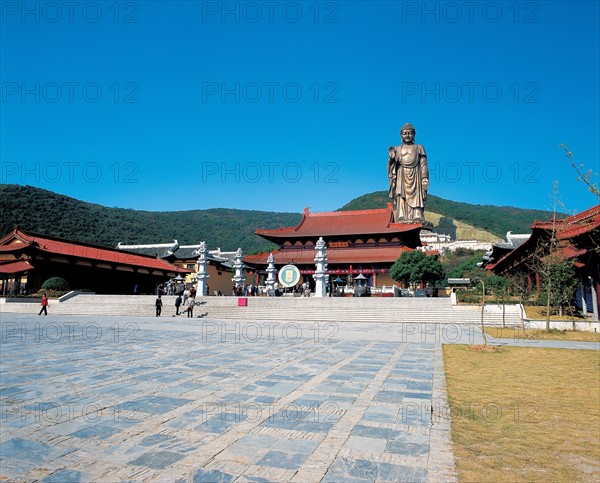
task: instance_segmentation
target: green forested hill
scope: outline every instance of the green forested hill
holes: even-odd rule
[[[142,243],[167,243],[176,238],[180,244],[194,244],[204,240],[211,247],[217,247],[229,251],[242,247],[246,254],[270,249],[273,245],[254,234],[257,228],[269,229],[296,225],[301,217],[301,213],[286,213],[228,209],[216,209],[164,212],[153,212],[107,207],[78,200],[49,191],[28,186],[0,184],[0,235],[5,235],[17,225],[27,231],[107,246],[116,246],[119,241],[125,244]],[[485,206],[454,202],[429,195],[427,211],[441,216],[436,218],[440,225],[453,226],[455,220],[488,232],[501,238],[510,230],[516,233],[528,233],[531,222],[536,219],[548,219],[547,212],[506,207]],[[385,207],[389,199],[385,190],[358,197],[340,209],[343,210],[379,208]]]
[[[536,220],[549,220],[551,216],[549,212],[538,210],[524,209],[512,207],[501,207],[489,205],[477,205],[447,200],[429,194],[426,204],[426,212],[436,213],[454,221],[459,221],[494,234],[500,238],[504,238],[508,230],[514,233],[530,233],[530,224]],[[340,210],[374,209],[384,207],[390,200],[387,191],[378,191],[358,197],[342,207]],[[447,224],[451,220],[445,220]]]
[[[284,213],[229,209],[217,209],[165,212],[153,212],[107,207],[81,201],[49,191],[28,186],[10,185],[0,185],[0,234],[5,235],[18,225],[22,230],[113,247],[119,242],[126,244],[142,243],[167,243],[176,238],[180,244],[195,244],[205,240],[211,249],[218,247],[228,252],[241,247],[247,255],[260,250],[267,250],[273,245],[255,234],[256,228],[274,228],[297,225],[302,215],[298,213]]]

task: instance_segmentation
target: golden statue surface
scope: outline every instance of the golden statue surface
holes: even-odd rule
[[[388,151],[388,166],[389,194],[394,204],[394,222],[415,222],[424,221],[424,208],[428,190],[429,180],[427,156],[423,146],[414,143],[416,131],[412,124],[406,123],[400,130],[402,142],[401,146],[389,146]]]

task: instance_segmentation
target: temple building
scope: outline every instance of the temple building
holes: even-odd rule
[[[391,285],[395,283],[389,275],[390,268],[403,252],[414,249],[421,246],[420,234],[422,222],[404,223],[394,223],[391,202],[387,208],[364,210],[310,213],[307,207],[303,213],[302,218],[296,226],[269,230],[258,229],[255,233],[280,247],[273,252],[277,269],[289,263],[297,266],[305,281],[314,284],[311,276],[315,270],[315,246],[319,238],[323,238],[327,245],[328,272],[331,280],[338,278],[350,282],[352,278],[362,273],[368,280],[367,284],[371,286]],[[268,252],[254,255],[247,255],[243,258],[246,266],[255,268],[261,280],[266,274]]]
[[[532,267],[532,259],[544,253],[539,248],[551,246],[553,237],[555,241],[556,253],[565,260],[571,260],[580,281],[580,285],[575,302],[585,313],[592,314],[595,319],[599,317],[598,308],[600,304],[600,204],[579,214],[555,221],[538,221],[531,224],[532,234],[513,249],[503,253],[504,247],[498,247],[493,253],[488,255],[488,261],[484,264],[485,269],[495,274],[504,276],[519,274],[525,278],[528,289],[540,289],[540,275]]]
[[[157,285],[179,275],[187,275],[189,270],[177,267],[170,263],[152,256],[135,253],[54,237],[26,232],[17,228],[0,240],[0,294],[5,295],[15,293],[33,293],[40,289],[44,281],[52,277],[63,277],[72,289],[83,289],[98,293],[109,294],[155,293]]]
[[[201,245],[181,245],[175,240],[171,243],[126,245],[119,243],[116,249],[129,251],[147,255],[151,255],[166,261],[177,267],[187,269],[190,271],[185,281],[187,285],[195,282],[197,271],[198,250]],[[207,272],[209,276],[207,283],[209,287],[209,291],[208,295],[229,294],[232,288],[232,263],[236,252],[225,252],[218,248],[214,250],[208,250],[207,265]]]
[[[485,268],[494,264],[510,252],[515,249],[529,239],[530,234],[513,234],[510,230],[506,235],[506,239],[507,240],[493,243],[490,251],[489,249],[483,257],[483,261],[478,264],[478,266]]]

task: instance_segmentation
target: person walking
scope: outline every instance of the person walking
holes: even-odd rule
[[[189,298],[188,300],[187,313],[187,317],[189,318],[193,318],[193,311],[195,303],[195,301],[193,298]]]
[[[161,297],[160,293],[157,297],[155,304],[156,308],[156,317],[160,317],[162,309],[162,305],[163,305],[161,298]]]
[[[40,315],[41,315],[43,311],[45,316],[47,316],[48,315],[47,310],[48,303],[48,299],[45,293],[42,296],[41,304],[41,308],[39,313],[37,314]]]
[[[182,303],[182,299],[181,294],[179,294],[176,299],[175,302],[176,311],[176,315],[180,315],[179,310]]]

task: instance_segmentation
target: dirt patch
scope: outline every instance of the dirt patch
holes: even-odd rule
[[[467,351],[468,350],[476,352],[499,352],[500,348],[500,346],[490,345],[472,345],[467,347]]]

